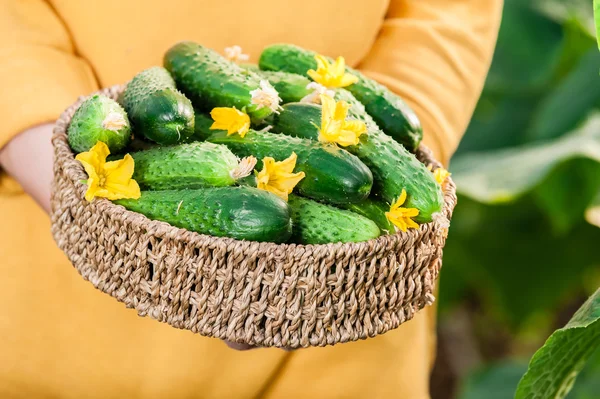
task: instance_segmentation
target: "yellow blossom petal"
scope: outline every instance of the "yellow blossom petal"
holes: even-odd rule
[[[345,147],[358,144],[360,136],[367,132],[366,125],[361,121],[348,121],[345,119],[349,108],[349,104],[343,101],[336,102],[332,97],[326,94],[321,94],[322,113],[321,126],[319,133],[319,141],[338,144]]]
[[[347,112],[349,108],[349,104],[347,102],[343,101],[338,101],[336,103],[334,115],[333,117],[334,119],[344,121],[346,118]]]
[[[278,162],[271,157],[265,157],[263,160],[263,169],[257,173],[256,179],[258,188],[272,193],[287,201],[288,195],[292,192],[294,188],[305,176],[305,172],[293,173],[297,159],[297,155],[293,152],[290,157],[282,161]]]
[[[405,208],[401,206],[406,202],[407,194],[405,190],[403,189],[401,194],[397,201],[390,206],[390,211],[385,214],[388,220],[396,226],[399,230],[406,232],[410,228],[417,228],[420,226],[411,219],[419,215],[418,209],[414,208]]]
[[[134,160],[129,154],[125,155],[124,159],[118,161],[106,162],[106,159],[110,152],[108,148],[104,143],[98,142],[90,151],[78,154],[76,159],[80,161],[84,167],[88,176],[87,184],[88,188],[85,195],[85,200],[92,201],[94,197],[103,197],[111,200],[127,198],[138,199],[141,194],[139,186],[136,181],[131,178],[134,170]]]
[[[314,81],[328,88],[339,88],[348,86],[358,81],[358,77],[346,72],[344,57],[338,57],[334,63],[330,63],[327,58],[321,55],[315,55],[315,59],[317,62],[317,71],[312,69],[306,72]]]
[[[210,128],[212,130],[226,130],[228,135],[239,134],[243,139],[250,127],[250,119],[248,115],[234,107],[216,107],[211,112],[211,116],[214,121]]]
[[[432,173],[434,173],[434,177],[435,179],[440,185],[443,184],[448,177],[452,174],[445,169],[443,168],[438,168]]]

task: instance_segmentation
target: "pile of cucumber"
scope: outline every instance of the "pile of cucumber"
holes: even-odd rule
[[[404,190],[409,194],[404,207],[418,208],[419,214],[414,221],[426,224],[442,211],[443,199],[441,188],[431,173],[414,155],[422,136],[421,127],[415,115],[397,95],[351,68],[346,71],[358,77],[358,81],[344,89],[335,89],[335,100],[345,100],[350,106],[349,117],[364,122],[368,133],[361,136],[359,144],[344,148],[318,141],[322,106],[299,102],[311,93],[307,71],[316,68],[315,53],[292,45],[273,45],[264,49],[258,65],[237,65],[216,52],[193,42],[181,42],[169,49],[164,57],[164,67],[153,67],[138,74],[129,82],[117,101],[101,95],[90,96],[77,110],[68,129],[68,140],[75,153],[87,151],[99,141],[106,143],[113,155],[129,152],[136,163],[133,177],[142,189],[141,198],[113,201],[128,209],[174,226],[209,235],[261,242],[316,244],[365,241],[396,231],[385,214]],[[297,185],[287,201],[271,193],[257,188],[255,175],[245,176],[238,171],[247,166],[241,158],[256,157],[256,170],[260,170],[265,156],[282,162],[294,153],[297,157],[295,172],[304,172],[305,176]],[[213,122],[209,114],[216,107],[234,107],[248,114],[252,128],[243,136],[210,129]],[[273,86],[282,100],[282,108],[276,110],[253,103],[251,93],[266,80]]]

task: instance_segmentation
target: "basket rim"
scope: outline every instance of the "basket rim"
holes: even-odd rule
[[[247,250],[262,253],[270,253],[282,251],[319,252],[342,254],[346,256],[363,252],[365,247],[378,248],[383,248],[417,242],[430,230],[440,230],[444,228],[438,220],[420,225],[418,229],[410,229],[405,232],[399,231],[393,234],[382,235],[374,239],[360,242],[317,244],[276,243],[239,240],[228,237],[219,237],[195,232],[173,226],[165,222],[149,219],[145,215],[131,211],[104,198],[95,198],[90,204],[97,206],[97,210],[108,214],[118,222],[125,223],[140,230],[144,230],[158,238],[184,241],[194,245],[207,245],[212,248],[224,247],[241,249],[243,253]],[[79,98],[60,115],[53,129],[52,143],[55,150],[55,167],[60,166],[66,176],[74,186],[79,199],[84,200],[85,185],[81,183],[87,176],[81,163],[75,160],[75,155],[68,144],[67,131],[73,114],[83,101],[94,95],[106,95],[114,100],[123,89],[125,85],[115,85]],[[444,183],[443,188],[444,203],[442,214],[450,221],[456,201],[456,186],[449,176]],[[436,169],[442,166],[440,162],[435,159],[431,151],[425,145],[421,144],[418,151],[423,158]]]

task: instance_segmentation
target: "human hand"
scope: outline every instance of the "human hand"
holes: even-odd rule
[[[0,166],[20,184],[24,190],[28,194],[48,213],[50,212],[50,201],[51,185],[53,177],[53,151],[51,141],[53,124],[48,123],[30,128],[16,136],[0,150]]]

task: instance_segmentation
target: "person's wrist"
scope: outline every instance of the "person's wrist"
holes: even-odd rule
[[[0,150],[0,165],[4,171],[14,178],[22,187],[46,212],[50,212],[50,188],[53,176],[53,157],[51,140],[53,125],[48,123],[30,128],[17,135]]]

